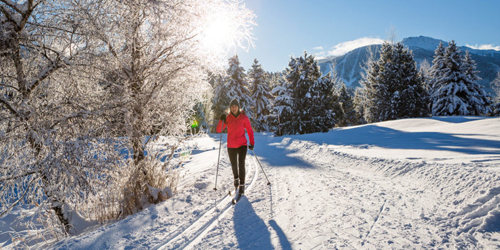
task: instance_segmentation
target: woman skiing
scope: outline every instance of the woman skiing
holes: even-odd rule
[[[228,133],[227,146],[228,154],[231,162],[234,179],[235,190],[239,188],[239,194],[244,194],[245,178],[245,159],[247,152],[247,140],[245,134],[245,128],[250,141],[249,149],[253,151],[254,145],[254,134],[249,120],[244,111],[240,110],[240,106],[237,100],[233,99],[230,104],[230,111],[229,115],[223,114],[220,116],[220,120],[217,126],[217,132],[221,133],[227,125],[227,135]]]

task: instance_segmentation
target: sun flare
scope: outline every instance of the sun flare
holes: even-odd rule
[[[233,49],[240,47],[246,50],[250,47],[253,47],[252,27],[257,24],[253,20],[255,16],[252,12],[244,8],[239,1],[236,0],[230,1],[216,9],[212,9],[205,20],[202,30],[202,41],[206,49],[214,53],[226,53]]]
[[[236,38],[236,32],[234,26],[235,20],[231,20],[232,18],[228,15],[224,13],[219,13],[211,18],[204,32],[204,42],[207,48],[214,51],[223,50],[227,50],[234,45],[234,41]]]

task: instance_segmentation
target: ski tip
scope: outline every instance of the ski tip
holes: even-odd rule
[[[233,205],[237,203],[240,199],[243,195],[244,197],[244,194],[237,194],[237,197],[232,199],[232,201]]]

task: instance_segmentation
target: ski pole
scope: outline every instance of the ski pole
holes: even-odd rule
[[[264,174],[268,182],[267,185],[271,185],[271,184],[261,164],[253,149],[252,150],[252,151],[260,166],[262,170],[262,171]]]
[[[222,132],[221,130],[220,141],[219,152],[217,166],[216,177],[214,190],[217,191],[217,187],[216,189],[217,183],[218,172],[219,166],[220,156],[222,141]]]

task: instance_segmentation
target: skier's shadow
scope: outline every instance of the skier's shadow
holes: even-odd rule
[[[275,249],[271,242],[271,235],[266,224],[264,222],[255,212],[251,204],[248,200],[246,196],[242,196],[238,203],[235,206],[234,215],[233,222],[234,220],[235,231],[236,237],[238,241],[238,245],[239,249]]]

